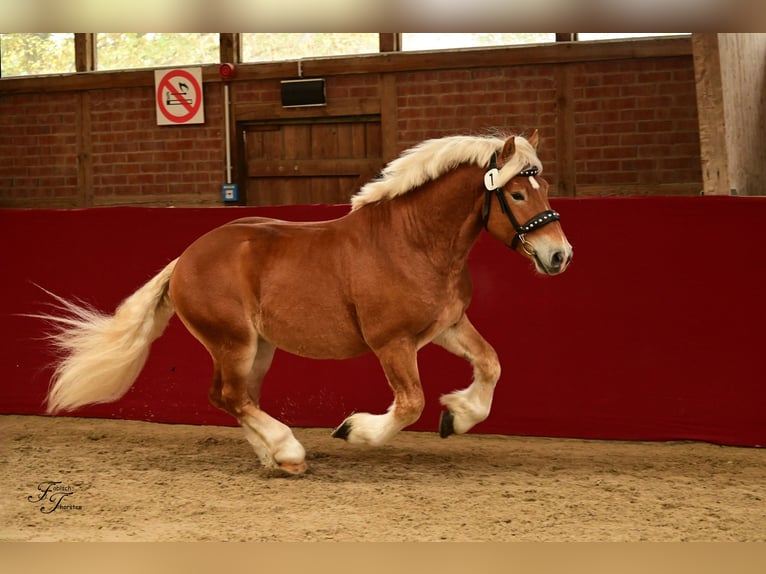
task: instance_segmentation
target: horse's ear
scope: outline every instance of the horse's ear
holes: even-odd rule
[[[539,141],[539,136],[538,131],[536,128],[533,133],[529,139],[528,140],[529,142],[535,150],[537,149]]]
[[[501,154],[501,158],[505,160],[513,156],[515,152],[515,136],[510,136],[506,141],[502,150]]]

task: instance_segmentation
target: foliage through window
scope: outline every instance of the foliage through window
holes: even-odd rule
[[[263,62],[329,56],[374,53],[379,52],[379,35],[375,33],[243,33],[242,38],[242,57],[244,62]]]
[[[97,33],[96,52],[97,70],[113,70],[215,63],[219,62],[219,35],[215,33],[199,34],[191,33]]]
[[[578,40],[583,41],[605,40],[610,39],[644,38],[662,36],[667,36],[688,35],[690,34],[678,33],[578,33]]]
[[[520,44],[529,44],[555,42],[555,33],[402,33],[402,50],[407,51],[453,49],[475,47],[485,47]]]
[[[0,34],[0,61],[2,68],[0,73],[1,77],[71,73],[75,72],[74,41],[74,33],[17,33],[13,34]]]

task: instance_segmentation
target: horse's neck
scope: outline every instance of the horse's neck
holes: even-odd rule
[[[391,231],[406,237],[414,248],[428,252],[433,263],[462,267],[482,228],[480,219],[482,179],[477,167],[461,166],[453,171],[402,196],[370,207],[379,209],[385,213],[384,219],[392,227]]]

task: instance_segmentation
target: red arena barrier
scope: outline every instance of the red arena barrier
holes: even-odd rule
[[[576,255],[570,269],[558,277],[539,277],[528,262],[483,234],[469,259],[474,281],[474,298],[468,316],[498,352],[503,368],[490,417],[472,432],[542,436],[644,440],[691,439],[746,446],[766,445],[766,393],[760,359],[766,302],[762,292],[766,270],[766,242],[760,227],[766,215],[766,198],[653,198],[552,199]],[[236,217],[256,215],[296,220],[330,219],[345,214],[348,206],[289,206],[268,208],[100,208],[81,210],[0,210],[0,249],[3,271],[0,414],[41,414],[50,375],[51,353],[44,340],[44,325],[23,315],[43,312],[50,299],[37,285],[65,297],[77,297],[109,312],[202,233]],[[263,409],[292,426],[334,427],[353,411],[383,412],[393,399],[376,359],[370,356],[344,361],[315,361],[278,353],[264,385]],[[230,425],[236,421],[207,403],[207,390],[212,370],[207,352],[174,318],[163,337],[154,344],[148,363],[134,387],[117,403],[82,408],[74,415],[180,423]],[[412,430],[438,431],[439,395],[468,385],[472,373],[466,362],[430,345],[421,351],[419,364],[427,401],[426,411]]]

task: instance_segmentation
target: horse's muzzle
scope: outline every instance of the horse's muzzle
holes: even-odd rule
[[[548,262],[539,261],[537,253],[534,257],[537,259],[538,267],[541,267],[544,272],[549,275],[555,275],[564,272],[571,262],[573,257],[573,252],[571,246],[566,249],[562,249],[554,250],[550,255]]]
[[[531,243],[525,242],[523,251],[533,260],[538,271],[543,274],[548,275],[556,275],[562,273],[567,269],[573,258],[573,251],[571,245],[567,244],[563,247],[554,249],[544,252],[531,248]]]
[[[556,274],[564,271],[572,261],[573,255],[571,248],[566,252],[563,250],[558,250],[553,253],[551,257],[551,262],[549,268],[549,274]]]

